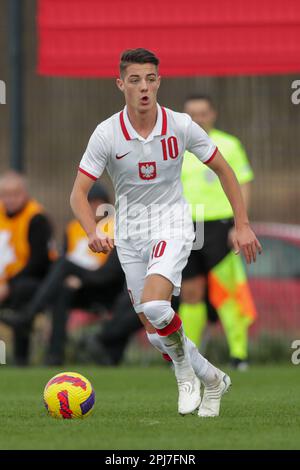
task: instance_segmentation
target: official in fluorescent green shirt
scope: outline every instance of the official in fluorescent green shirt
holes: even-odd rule
[[[218,177],[210,168],[202,164],[191,152],[185,152],[182,171],[182,180],[184,195],[188,203],[192,205],[192,211],[193,221],[199,219],[196,214],[195,204],[204,204],[204,220],[219,220],[233,217],[232,208],[223,190]],[[253,180],[254,176],[246,155],[245,149],[237,138],[220,130],[213,129],[207,133],[217,146],[221,153],[233,169],[241,186]]]
[[[192,251],[187,265],[183,272],[183,279],[179,312],[187,336],[199,346],[208,315],[207,305],[212,305],[222,323],[228,342],[231,364],[235,367],[240,369],[247,366],[248,346],[248,327],[254,320],[256,316],[256,311],[248,285],[245,270],[240,256],[235,256],[231,248],[231,242],[234,228],[232,209],[227,199],[217,176],[207,166],[202,164],[193,154],[185,152],[182,173],[183,192],[186,200],[191,206],[192,216],[195,223],[204,223],[204,245],[202,249],[197,251]],[[207,132],[234,171],[240,184],[246,206],[249,206],[250,184],[254,177],[244,148],[238,138],[215,128],[217,113],[214,105],[210,97],[202,95],[196,95],[188,99],[185,103],[184,111]],[[196,209],[196,205],[204,205],[204,213]],[[205,302],[205,296],[209,303]]]

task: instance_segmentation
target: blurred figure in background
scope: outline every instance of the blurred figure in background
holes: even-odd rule
[[[215,309],[222,323],[228,342],[232,366],[241,369],[247,368],[248,348],[248,328],[256,317],[256,311],[248,285],[245,271],[241,257],[234,254],[232,250],[232,243],[234,226],[232,209],[226,197],[219,180],[207,165],[202,165],[193,154],[185,152],[182,174],[182,180],[185,197],[188,203],[192,205],[192,214],[194,223],[203,223],[195,209],[196,204],[204,204],[204,245],[202,249],[197,251],[192,251],[187,265],[183,272],[183,281],[181,295],[181,303],[179,311],[187,336],[199,347],[203,331],[207,321],[208,306],[210,312]],[[217,117],[216,109],[211,98],[206,95],[195,95],[190,97],[185,101],[184,110],[198,124],[205,130],[233,169],[240,184],[246,207],[249,208],[250,192],[250,183],[253,179],[253,173],[248,161],[246,153],[241,143],[236,137],[214,128]]]
[[[32,323],[36,314],[46,307],[50,309],[52,316],[52,330],[46,360],[47,365],[62,365],[65,357],[65,347],[67,336],[66,328],[69,310],[73,308],[94,309],[110,309],[124,285],[124,276],[115,250],[110,254],[94,253],[89,249],[87,236],[77,220],[71,220],[66,228],[64,247],[64,253],[54,264],[33,298],[25,310],[20,311],[18,315],[10,318],[10,325],[23,325],[24,328]],[[96,220],[97,209],[102,205],[109,202],[108,194],[104,187],[97,183],[90,189],[88,199]],[[107,217],[98,221],[98,229],[113,236],[113,219]]]
[[[127,290],[125,288],[117,298],[112,310],[112,316],[102,321],[100,331],[92,335],[87,336],[82,343],[82,347],[88,354],[91,359],[98,364],[104,366],[116,366],[120,364],[124,358],[125,351],[130,341],[135,333],[143,328],[143,326],[135,312]]]
[[[22,175],[12,171],[8,171],[0,177],[0,304],[0,318],[13,316],[13,311],[21,309],[31,300],[49,269],[52,260],[56,255],[51,248],[52,234],[52,228],[42,206],[36,201],[30,197],[26,181]],[[17,365],[27,365],[29,357],[29,344],[30,330],[16,325],[14,329],[14,360]]]

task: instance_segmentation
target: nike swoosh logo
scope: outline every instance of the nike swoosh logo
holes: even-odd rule
[[[122,155],[120,155],[116,154],[116,159],[120,159],[124,157],[130,153],[132,151],[130,151]]]

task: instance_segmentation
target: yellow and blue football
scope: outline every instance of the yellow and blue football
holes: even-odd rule
[[[91,384],[90,381],[80,374],[73,372],[64,372],[56,375],[46,384],[44,391],[44,403],[49,415],[55,418],[64,419],[85,418],[91,414],[95,403],[95,393]]]

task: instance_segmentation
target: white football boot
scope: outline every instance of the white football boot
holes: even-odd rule
[[[201,402],[200,387],[200,382],[198,378],[194,375],[190,380],[177,380],[179,393],[178,402],[178,413],[182,415],[189,414],[196,410],[199,406]]]
[[[204,391],[202,401],[198,411],[198,417],[215,417],[219,416],[221,399],[222,397],[228,390],[231,385],[231,381],[230,377],[226,374],[220,370],[220,380],[216,384],[207,386],[204,387]]]

